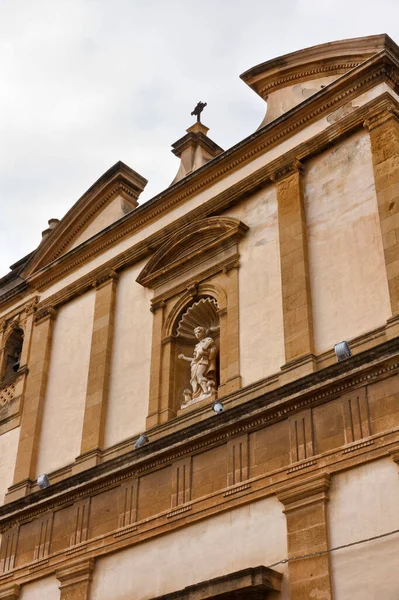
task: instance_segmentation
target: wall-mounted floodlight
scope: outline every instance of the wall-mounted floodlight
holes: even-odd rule
[[[134,448],[137,449],[141,447],[146,443],[148,442],[148,438],[145,434],[141,434],[134,444]]]
[[[223,411],[224,413],[224,407],[222,402],[221,401],[217,401],[212,404],[212,410],[217,414],[221,414]]]
[[[41,476],[40,474],[37,480],[37,483],[40,489],[44,489],[50,486],[50,482],[48,477],[47,474],[42,474]]]
[[[351,357],[352,355],[349,345],[346,341],[342,341],[341,343],[335,344],[334,349],[338,362],[339,362],[346,359]]]

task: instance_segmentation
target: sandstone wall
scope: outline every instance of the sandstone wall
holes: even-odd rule
[[[61,307],[55,321],[48,384],[45,398],[43,418],[38,455],[37,474],[46,473],[72,462],[80,453],[80,449],[85,402],[93,322],[95,292],[91,291]]]

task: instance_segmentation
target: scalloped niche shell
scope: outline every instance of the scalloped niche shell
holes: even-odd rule
[[[198,301],[193,303],[182,315],[178,323],[176,334],[182,341],[192,343],[197,341],[194,334],[194,329],[199,326],[204,327],[207,331],[207,335],[214,337],[217,335],[219,323],[218,308],[218,304],[214,298],[206,297],[208,298],[202,298]],[[214,327],[216,331],[212,331]]]

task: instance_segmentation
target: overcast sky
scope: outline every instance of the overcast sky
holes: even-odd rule
[[[170,147],[193,122],[190,112],[199,100],[208,102],[202,120],[210,129],[209,136],[225,150],[253,132],[264,117],[265,103],[239,79],[239,75],[250,67],[285,53],[316,44],[346,38],[386,32],[399,43],[399,0],[132,0],[0,0],[0,274],[6,274],[9,266],[37,246],[49,218],[61,218],[94,181],[119,159],[150,180],[139,201],[144,202],[168,186],[176,174],[179,162],[170,152]]]

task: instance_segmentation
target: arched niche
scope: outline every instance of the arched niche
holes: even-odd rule
[[[247,226],[236,218],[216,216],[191,222],[175,231],[151,257],[137,278],[138,283],[155,291],[150,307],[153,313],[153,325],[149,404],[147,423],[148,428],[165,422],[184,411],[200,407],[206,402],[210,403],[212,394],[197,402],[189,403],[182,409],[185,388],[190,390],[191,362],[178,359],[179,353],[192,359],[198,340],[188,335],[188,324],[198,321],[198,325],[203,326],[200,321],[212,315],[217,324],[208,336],[214,340],[217,351],[215,374],[214,396],[220,397],[241,388],[239,349],[239,296],[238,292],[239,242],[248,230]],[[195,393],[191,386],[194,401]],[[205,330],[211,328],[205,324]]]
[[[7,337],[4,344],[3,358],[1,368],[2,380],[7,380],[13,376],[19,369],[23,343],[24,333],[20,327],[12,330],[10,334]]]
[[[175,347],[173,352],[174,358],[174,391],[173,396],[176,400],[175,410],[179,411],[202,401],[214,401],[217,396],[217,392],[220,382],[220,321],[217,301],[212,296],[204,296],[188,305],[174,325],[174,332],[171,342]]]

